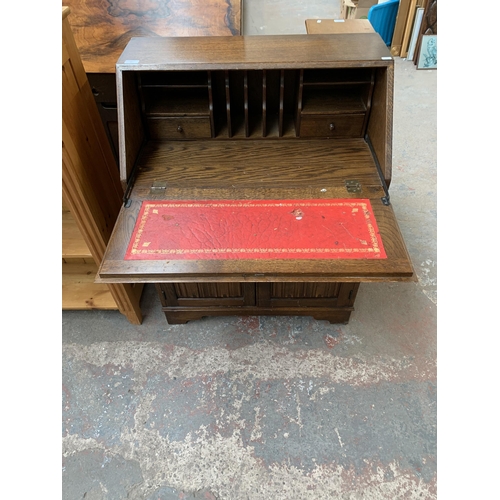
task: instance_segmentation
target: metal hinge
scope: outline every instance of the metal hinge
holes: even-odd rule
[[[130,197],[135,180],[137,174],[139,169],[139,164],[137,160],[141,155],[142,150],[146,142],[145,139],[140,147],[139,153],[135,161],[130,175],[127,182],[127,186],[125,192],[123,196],[123,203],[125,208],[129,208],[131,205],[131,201]]]
[[[358,193],[362,192],[361,185],[358,181],[352,180],[346,180],[345,183],[346,188],[349,193]]]
[[[369,137],[366,133],[365,139],[369,147],[374,159],[377,170],[384,192],[385,196],[382,197],[381,200],[384,205],[389,206],[391,205],[390,200],[390,196],[385,178],[383,174],[382,169],[376,155]]]
[[[158,181],[154,180],[152,185],[150,189],[150,194],[160,194],[165,192],[167,184],[166,181]]]

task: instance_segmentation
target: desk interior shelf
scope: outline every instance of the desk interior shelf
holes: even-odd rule
[[[356,69],[322,70],[235,70],[154,72],[140,71],[137,75],[141,106],[152,139],[234,138],[288,138],[304,136],[309,137],[363,137],[366,130],[375,79],[375,69]]]

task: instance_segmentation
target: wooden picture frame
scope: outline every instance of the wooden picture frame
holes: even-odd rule
[[[422,38],[419,56],[418,58],[417,69],[437,69],[437,35],[423,35]]]

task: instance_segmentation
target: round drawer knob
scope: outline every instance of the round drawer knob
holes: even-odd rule
[[[332,131],[335,129],[335,125],[332,123],[330,123],[329,126],[329,130]]]
[[[177,131],[180,133],[184,132],[183,131],[182,125],[181,127],[180,125],[177,127]]]

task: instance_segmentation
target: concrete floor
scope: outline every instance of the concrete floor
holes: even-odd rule
[[[175,327],[167,324],[152,286],[146,286],[142,302],[144,321],[141,326],[131,326],[119,312],[91,311],[63,311],[62,487],[64,500],[133,499],[157,500],[190,499],[252,500],[269,499],[436,499],[436,71],[416,71],[413,63],[397,58],[395,75],[392,202],[418,277],[418,283],[362,284],[349,325],[335,325],[305,317],[208,318]],[[246,0],[244,15],[244,34],[305,33],[305,18],[339,17],[339,1],[297,2]]]

